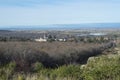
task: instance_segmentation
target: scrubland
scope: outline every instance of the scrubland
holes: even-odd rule
[[[120,79],[119,74],[120,76],[120,68],[119,70],[120,65],[119,46],[117,46],[117,49],[115,53],[113,54],[109,52],[107,53],[109,54],[104,54],[103,52],[109,49],[116,50],[113,48],[115,48],[114,44],[112,42],[102,43],[101,44],[97,43],[85,43],[65,42],[54,42],[50,43],[48,42],[44,43],[34,42],[0,42],[0,80],[118,80]]]

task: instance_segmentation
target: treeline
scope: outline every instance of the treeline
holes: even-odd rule
[[[62,42],[64,43],[59,42],[47,43],[29,42],[0,42],[0,65],[3,66],[11,62],[15,62],[17,66],[16,69],[16,70],[21,71],[32,71],[32,68],[36,62],[38,62],[42,63],[45,67],[54,68],[62,65],[75,64],[83,64],[87,62],[87,60],[89,57],[101,54],[103,50],[110,48],[114,46],[114,43],[112,42],[110,42],[102,44],[91,44],[68,42]]]
[[[32,39],[23,37],[0,37],[0,41],[6,42],[13,41],[34,41]]]

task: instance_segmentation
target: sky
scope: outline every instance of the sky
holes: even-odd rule
[[[72,24],[89,23],[120,23],[120,0],[0,0],[0,26],[18,26],[25,25],[23,26],[34,25],[40,25],[57,24]]]

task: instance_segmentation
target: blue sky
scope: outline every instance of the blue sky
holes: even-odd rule
[[[39,25],[56,24],[71,24],[88,23],[119,23],[120,21],[120,0],[0,0],[0,26],[5,26],[30,25]]]

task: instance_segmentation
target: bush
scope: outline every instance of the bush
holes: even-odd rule
[[[56,77],[62,77],[63,78],[67,77],[76,79],[80,79],[81,78],[82,70],[81,70],[79,65],[77,66],[73,65],[65,66],[66,65],[59,67],[56,69],[52,70],[51,76],[54,78],[54,77],[58,78]]]
[[[95,58],[87,63],[86,68],[85,67],[84,71],[82,75],[84,76],[84,80],[119,80],[120,78],[119,76],[120,72],[120,67],[119,69],[120,65],[118,59],[120,59],[116,56],[115,58],[109,58],[105,56],[100,57],[96,58]]]
[[[0,79],[3,80],[9,80],[11,78],[15,71],[16,64],[14,62],[10,62],[10,63],[3,66],[0,66]]]
[[[33,71],[38,72],[39,72],[44,69],[44,67],[42,63],[38,62],[36,62],[33,66]]]

